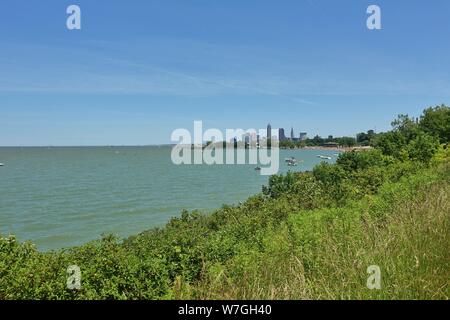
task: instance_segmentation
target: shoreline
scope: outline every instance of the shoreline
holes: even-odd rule
[[[304,146],[306,147],[297,148],[299,147],[293,148],[281,148],[279,149],[288,150],[307,150],[328,151],[333,151],[346,152],[355,151],[370,150],[374,148],[369,146],[365,147],[364,146],[348,147],[334,147],[314,146]]]

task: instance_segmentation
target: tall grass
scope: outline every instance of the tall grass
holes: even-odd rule
[[[441,173],[429,171],[406,178],[397,183],[389,183],[383,186],[377,195],[369,196],[340,208],[329,208],[310,211],[300,211],[290,215],[286,222],[266,233],[261,251],[242,246],[239,254],[224,264],[216,264],[204,273],[203,280],[190,291],[193,297],[204,299],[449,299],[450,259],[450,187],[448,183],[449,171],[447,166],[441,169]],[[382,290],[368,290],[367,285],[367,268],[374,264],[381,268]]]

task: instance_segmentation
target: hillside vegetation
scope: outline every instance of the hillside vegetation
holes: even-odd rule
[[[261,193],[236,206],[225,206],[207,215],[196,212],[183,212],[180,218],[173,218],[163,229],[154,229],[124,240],[109,236],[76,248],[45,253],[39,252],[32,243],[19,243],[11,236],[0,239],[0,299],[448,299],[450,272],[450,150],[448,146],[450,135],[450,107],[427,108],[419,121],[400,115],[390,132],[371,135],[369,143],[376,148],[370,151],[343,153],[334,165],[322,163],[311,172],[272,176]],[[82,275],[81,290],[67,290],[67,266],[79,265]],[[373,265],[381,267],[381,290],[368,290],[367,285],[367,268]]]

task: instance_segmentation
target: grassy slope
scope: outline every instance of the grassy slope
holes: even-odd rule
[[[450,201],[449,170],[448,165],[438,170],[429,170],[404,179],[399,183],[389,183],[384,185],[376,196],[369,196],[340,208],[336,208],[297,212],[289,216],[288,220],[279,227],[266,232],[263,248],[256,251],[253,247],[243,247],[238,255],[223,265],[217,265],[208,272],[201,284],[188,290],[189,295],[200,298],[239,299],[449,299],[450,259]],[[367,268],[371,265],[379,265],[382,271],[382,289],[373,291],[367,289]]]

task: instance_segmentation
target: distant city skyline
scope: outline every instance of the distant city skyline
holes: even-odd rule
[[[132,1],[76,1],[82,12],[82,30],[67,30],[66,23],[68,1],[52,0],[37,3],[23,0],[3,0],[0,24],[0,146],[32,146],[143,145],[170,144],[171,133],[178,128],[192,129],[194,120],[202,120],[206,128],[216,128],[223,131],[228,128],[263,129],[269,120],[273,128],[284,128],[286,137],[291,137],[291,127],[295,128],[294,137],[305,131],[310,136],[351,136],[372,129],[378,132],[389,130],[391,121],[400,113],[417,117],[427,107],[450,103],[450,51],[448,15],[450,4],[449,0],[421,1],[376,1],[382,11],[382,30],[368,30],[366,25],[368,0],[360,0],[345,4],[334,0],[285,0],[282,5],[275,1],[213,1],[189,2],[178,0]]]
[[[290,132],[290,137],[286,136],[286,132],[285,128],[273,128],[269,122],[265,130],[265,134],[264,139],[276,139],[280,141],[305,141],[309,139],[314,139],[317,137],[330,140],[337,138],[349,137],[356,138],[359,134],[368,132],[379,133],[372,129],[364,131],[358,132],[354,134],[344,136],[324,135],[316,134],[313,136],[308,136],[308,133],[304,131],[299,131],[299,135],[295,135],[295,127],[292,126]],[[248,129],[251,131],[256,130],[253,132],[245,132],[246,129],[238,128],[244,130],[243,136],[236,136],[228,142],[237,142],[239,141],[247,143],[254,142],[260,142],[260,134],[257,132],[261,133],[262,129],[257,130],[255,129]]]

